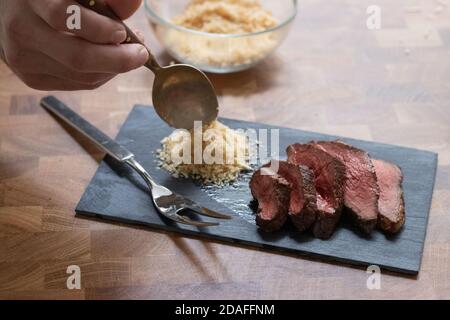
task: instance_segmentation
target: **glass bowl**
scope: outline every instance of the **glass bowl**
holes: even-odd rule
[[[297,0],[260,0],[263,8],[271,11],[278,22],[277,26],[260,32],[237,34],[224,34],[210,33],[189,29],[172,23],[171,19],[182,12],[191,0],[146,0],[145,4],[147,17],[158,39],[172,57],[179,62],[193,65],[206,72],[219,73],[229,73],[249,69],[263,60],[276,50],[286,37],[295,18],[297,11]]]

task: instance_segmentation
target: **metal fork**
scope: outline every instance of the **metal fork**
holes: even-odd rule
[[[77,114],[62,102],[53,96],[48,96],[41,100],[42,106],[70,125],[78,131],[87,137],[106,153],[118,161],[127,164],[137,172],[144,180],[149,187],[153,202],[158,212],[164,216],[178,223],[202,227],[216,226],[220,223],[214,222],[197,221],[185,216],[179,214],[185,211],[191,211],[203,216],[221,219],[231,219],[231,216],[219,213],[204,207],[187,198],[173,192],[167,188],[156,183],[150,175],[135,159],[134,154],[110,138],[83,118]]]

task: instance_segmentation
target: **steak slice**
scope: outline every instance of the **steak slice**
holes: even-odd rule
[[[373,164],[368,153],[364,151],[339,141],[323,141],[321,142],[311,142],[315,145],[321,148],[332,156],[338,159],[345,165],[346,179],[344,186],[344,203],[349,212],[354,219],[356,223],[364,232],[369,234],[375,228],[378,218],[378,209],[379,189]]]
[[[345,178],[345,167],[341,162],[322,150],[312,145],[306,144],[294,144],[287,147],[288,162],[299,165],[305,166],[311,169],[314,174],[314,180],[315,188],[317,193],[316,197],[317,217],[312,230],[314,235],[319,238],[326,239],[331,237],[340,219],[343,203],[343,186]]]
[[[275,231],[281,228],[287,220],[288,214],[290,194],[291,191],[289,183],[285,179],[268,168],[261,168],[254,173],[250,182],[250,187],[252,195],[258,202],[258,206],[256,220],[257,225],[263,230],[269,232]]]
[[[380,190],[380,196],[378,202],[379,215],[378,224],[379,228],[389,233],[397,233],[405,223],[405,212],[403,192],[402,186],[403,176],[400,168],[396,165],[386,161],[380,160],[372,160],[374,165],[378,183]]]
[[[316,190],[314,184],[314,173],[307,167],[289,163],[285,161],[279,161],[273,160],[273,164],[278,168],[277,173],[290,183],[290,189],[291,187],[288,214],[291,220],[298,230],[302,232],[312,226],[316,219],[317,208],[316,201]],[[269,167],[272,163],[268,163],[263,167]]]

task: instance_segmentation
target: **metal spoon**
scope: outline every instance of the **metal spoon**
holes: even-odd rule
[[[83,6],[100,14],[121,22],[127,32],[127,36],[126,43],[138,43],[144,46],[149,53],[149,59],[145,65],[149,69],[155,74],[152,94],[154,107],[159,116],[172,127],[177,128],[192,129],[194,125],[194,121],[201,121],[205,124],[209,124],[217,118],[218,114],[218,100],[214,89],[210,81],[204,73],[198,69],[192,66],[183,64],[177,64],[165,67],[159,65],[150,51],[145,45],[114,12],[103,0],[76,0]]]

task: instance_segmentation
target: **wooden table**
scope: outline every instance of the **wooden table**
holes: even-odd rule
[[[366,286],[367,274],[363,269],[267,252],[110,223],[76,218],[74,208],[103,156],[84,139],[71,135],[39,107],[39,98],[46,94],[26,88],[4,64],[0,66],[0,299],[29,298],[93,299],[112,298],[232,298],[236,299],[369,298],[450,298],[450,84],[450,1],[378,0],[382,10],[382,30],[373,31],[366,28],[366,8],[373,2],[365,0],[302,0],[298,18],[288,39],[272,58],[253,70],[232,75],[210,75],[220,95],[222,116],[249,120],[419,148],[439,153],[439,166],[421,272],[417,278],[404,277],[390,273],[382,273],[381,290],[368,290]],[[114,136],[135,103],[151,104],[152,74],[142,69],[123,75],[96,91],[56,94],[109,135]],[[160,60],[168,63],[171,59],[165,55],[151,34],[142,9],[129,23],[143,31]],[[66,285],[68,265],[78,265],[81,269],[81,290],[67,290]]]

